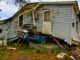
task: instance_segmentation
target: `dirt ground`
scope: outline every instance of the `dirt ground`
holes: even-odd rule
[[[49,53],[30,53],[21,51],[17,50],[19,51],[10,51],[6,52],[8,53],[5,59],[6,60],[58,60],[53,54]]]
[[[0,60],[61,60],[59,58],[57,58],[57,56],[58,54],[55,55],[54,53],[48,53],[48,52],[39,52],[35,50],[30,50],[30,49],[22,49],[22,46],[21,49],[16,49],[16,50],[7,50],[8,49],[2,48],[2,49],[0,48]],[[64,51],[60,51],[66,53],[67,55],[72,56],[77,60],[80,60],[80,47],[78,48],[78,47],[73,48],[71,50],[64,50]],[[62,60],[68,60],[68,59],[65,58],[63,59]],[[27,51],[24,51],[27,50]],[[20,46],[19,46],[20,47]],[[70,59],[69,60],[70,60]]]
[[[22,46],[21,49],[11,50],[9,50],[5,48],[0,48],[0,60],[58,60],[58,59],[53,53],[41,52],[36,52],[35,48],[34,50],[28,49],[22,49]],[[19,45],[19,47],[20,47],[20,46]]]

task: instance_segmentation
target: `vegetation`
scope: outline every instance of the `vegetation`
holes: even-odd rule
[[[49,60],[53,59],[56,60],[56,59],[53,53],[48,53],[46,49],[42,47],[41,48],[40,50],[33,48],[25,47],[21,44],[17,45],[9,45],[12,47],[16,47],[18,49],[16,50],[8,50],[5,48],[1,48],[0,51],[0,60],[12,60],[10,59],[19,60],[21,59],[26,60],[26,59],[29,60],[44,60],[44,58],[47,60],[51,59]]]
[[[12,3],[16,5],[19,4],[20,7],[23,7],[23,4],[28,3],[32,2],[30,1],[32,0],[5,0],[7,4],[11,2],[10,1],[12,1]],[[40,2],[41,2],[41,0],[37,0]],[[0,2],[2,1],[4,0],[0,0]]]
[[[4,60],[6,56],[7,52],[4,48],[0,48],[0,60]]]
[[[78,55],[76,56],[80,55],[80,50],[79,49],[75,50],[77,49],[70,50],[72,51],[63,50],[59,48],[54,48],[50,50],[50,52],[47,51],[49,50],[43,47],[44,43],[44,41],[41,45],[40,49],[38,49],[27,47],[21,44],[15,45],[16,44],[9,45],[7,46],[13,47],[18,49],[14,50],[6,49],[6,47],[0,47],[0,60],[12,60],[10,59],[15,60],[58,60],[58,58],[56,56],[62,52],[67,54],[70,55],[71,55],[78,59],[79,58],[75,57],[75,53],[76,54]],[[65,60],[65,59],[64,58],[64,60]]]
[[[25,47],[24,45],[20,44],[16,45],[11,45],[9,46],[17,48],[17,50],[21,50],[25,52],[33,52],[31,51],[35,50],[35,48]]]

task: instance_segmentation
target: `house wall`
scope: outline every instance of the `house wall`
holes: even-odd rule
[[[22,14],[23,16],[23,24],[32,24],[32,20],[31,22],[32,18],[31,15],[27,16],[25,16],[26,12],[27,11],[24,11],[21,13],[11,20],[11,21],[9,29],[8,37],[11,38],[17,37],[18,33],[18,32],[20,28],[18,22],[19,24],[19,18]]]
[[[79,28],[78,30],[79,36],[80,39],[80,20],[78,26]]]
[[[24,16],[23,20],[23,24],[33,24],[32,20],[32,16],[30,15],[28,16]]]
[[[43,14],[44,14],[43,10],[46,10],[51,10],[52,12],[52,16],[51,27],[52,33],[51,34],[56,37],[64,39],[71,40],[72,39],[71,36],[71,31],[73,18],[75,22],[75,16],[74,18],[75,14],[72,13],[74,12],[73,9],[72,5],[44,5],[44,9],[36,12],[38,15],[38,17],[36,21],[35,20],[37,28],[39,32],[42,32],[43,22]],[[32,16],[30,15],[25,15],[27,14],[26,11],[28,10],[26,10],[24,11],[17,16],[12,20],[10,24],[11,24],[9,30],[9,35],[7,35],[11,38],[17,36],[17,32],[19,28],[18,26],[19,16],[21,16],[23,13],[24,18],[23,19],[23,24],[33,24]]]
[[[17,17],[15,18],[12,20],[11,20],[8,31],[8,38],[12,38],[17,36],[18,26],[18,18]]]
[[[52,28],[52,35],[56,37],[64,39],[71,40],[71,28],[72,14],[72,10],[73,12],[72,8],[73,10],[72,5],[44,5],[44,9],[47,9],[52,10],[52,26],[51,24]]]
[[[71,28],[71,31],[72,33],[71,35],[73,40],[75,40],[75,41],[79,41],[79,34],[80,32],[79,32],[79,25],[80,25],[79,21],[77,16],[76,13],[74,11],[72,11],[72,21],[71,21],[73,23],[74,22],[74,27]],[[73,9],[74,10],[74,9]]]
[[[0,25],[0,29],[2,29],[2,26],[4,25]],[[2,37],[2,33],[0,33],[0,37]]]
[[[38,16],[37,17],[36,22],[35,20],[36,23],[37,31],[42,32],[43,22],[43,11],[41,10],[36,12]]]
[[[10,22],[9,21],[5,23],[2,25],[2,34],[1,34],[4,38],[9,36],[7,35],[8,33],[8,27]]]

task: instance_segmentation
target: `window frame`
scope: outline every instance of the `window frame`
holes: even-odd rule
[[[22,27],[23,24],[23,15],[20,15],[18,21],[18,27]],[[22,20],[21,26],[20,23],[20,19],[22,19],[21,22]]]
[[[43,10],[43,20],[46,22],[50,22],[52,20],[52,10]],[[45,16],[44,18],[45,12],[49,11],[51,12],[50,15],[50,20],[49,21],[45,21]]]
[[[0,33],[2,33],[2,29],[0,29]]]

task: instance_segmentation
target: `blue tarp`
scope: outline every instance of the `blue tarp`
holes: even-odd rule
[[[40,35],[36,37],[32,37],[28,34],[26,34],[24,40],[27,41],[28,41],[36,43],[46,42],[48,39],[46,36],[42,36]]]

